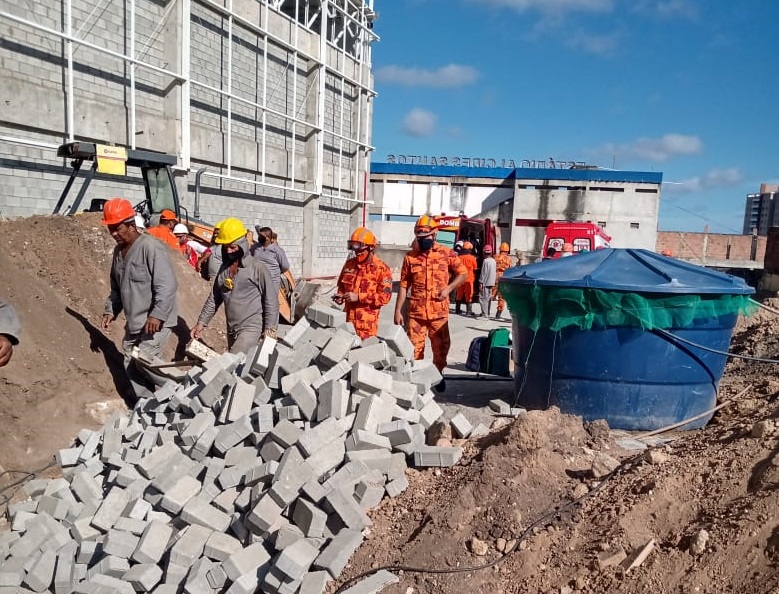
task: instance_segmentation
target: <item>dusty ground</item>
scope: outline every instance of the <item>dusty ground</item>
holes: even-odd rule
[[[721,385],[721,402],[749,388],[748,392],[721,410],[704,430],[667,436],[674,438],[648,455],[619,448],[614,433],[555,411],[532,412],[493,430],[490,436],[468,443],[462,464],[448,470],[409,471],[410,488],[398,498],[384,501],[372,514],[374,523],[368,539],[356,554],[341,581],[382,566],[402,566],[399,583],[384,590],[390,593],[514,592],[570,594],[580,592],[720,593],[724,592],[779,593],[779,459],[774,425],[779,379],[774,364],[738,361],[730,362]],[[121,334],[121,318],[108,335],[99,328],[113,241],[99,225],[97,215],[83,215],[72,219],[43,217],[0,223],[0,294],[14,302],[24,320],[24,339],[11,364],[0,372],[0,467],[25,471],[44,464],[83,427],[98,427],[110,409],[124,406],[121,358],[116,346]],[[731,350],[760,357],[779,358],[778,315],[763,310],[738,326]],[[177,265],[182,337],[195,319],[208,288],[182,260]],[[475,383],[462,380],[446,391],[449,406],[466,406]],[[205,338],[213,347],[224,347],[223,320],[218,319]],[[650,544],[648,556],[632,570],[619,561]],[[612,476],[595,478],[591,469],[608,467],[611,458],[624,462]],[[510,393],[510,385],[503,383],[496,394]],[[454,350],[460,358],[468,344]]]

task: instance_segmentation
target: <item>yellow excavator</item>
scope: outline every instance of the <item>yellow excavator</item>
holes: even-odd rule
[[[76,141],[63,144],[57,148],[57,156],[71,160],[72,171],[52,213],[74,215],[79,208],[93,179],[97,176],[117,176],[130,180],[137,180],[137,176],[128,173],[128,168],[139,169],[146,198],[133,206],[147,224],[166,209],[173,211],[179,221],[186,225],[192,238],[208,246],[213,246],[214,226],[190,216],[187,210],[180,203],[172,169],[177,164],[177,156],[166,153]],[[303,315],[306,306],[316,294],[316,286],[309,286],[301,279],[296,282],[292,274],[286,273],[279,292],[280,317],[290,324]],[[75,198],[71,203],[67,204],[72,189],[85,161],[89,163],[89,168],[83,175],[84,179]],[[104,204],[108,198],[93,198],[85,212],[101,212]],[[247,238],[251,246],[254,238],[250,230]]]

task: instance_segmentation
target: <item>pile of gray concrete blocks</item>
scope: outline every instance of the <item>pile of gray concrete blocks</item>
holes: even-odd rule
[[[371,523],[366,511],[407,488],[406,465],[449,466],[460,460],[461,448],[426,446],[426,429],[443,415],[430,390],[442,377],[429,360],[413,361],[413,346],[400,326],[381,326],[378,337],[361,340],[339,309],[316,304],[279,340],[268,338],[244,356],[226,353],[190,370],[184,382],[169,382],[148,399],[140,401],[130,415],[115,414],[100,431],[81,430],[73,446],[56,453],[63,478],[31,480],[23,486],[29,498],[7,506],[12,531],[0,534],[0,590],[88,594],[118,592],[272,594],[319,594],[340,575]],[[358,592],[378,591],[365,585]]]

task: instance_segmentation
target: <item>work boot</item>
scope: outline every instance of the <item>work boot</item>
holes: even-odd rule
[[[461,307],[462,303],[461,301],[457,301],[456,304],[455,313],[459,315],[460,313],[461,315]]]
[[[502,310],[498,310],[496,313],[494,320],[500,320],[502,317]]]
[[[467,304],[466,305],[466,315],[471,316],[473,316],[472,305],[473,304],[469,303]]]
[[[435,386],[435,390],[440,393],[444,392],[446,388],[446,383],[444,379],[442,378],[439,383]]]

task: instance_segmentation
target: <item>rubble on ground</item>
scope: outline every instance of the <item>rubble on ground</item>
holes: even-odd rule
[[[279,340],[268,338],[244,356],[226,353],[193,368],[181,382],[170,381],[149,398],[140,400],[129,417],[116,412],[100,430],[81,430],[74,445],[56,453],[63,478],[30,480],[24,487],[29,499],[8,505],[12,530],[0,538],[0,586],[90,594],[106,592],[214,592],[323,593],[329,581],[338,578],[372,522],[366,513],[386,496],[395,497],[407,488],[406,466],[451,466],[461,458],[462,447],[427,445],[426,432],[443,414],[430,389],[442,379],[430,360],[413,361],[413,347],[401,326],[382,326],[379,337],[361,340],[339,310],[316,304]],[[466,438],[475,429],[461,413],[450,423],[457,437]],[[384,584],[387,576],[372,579]]]

